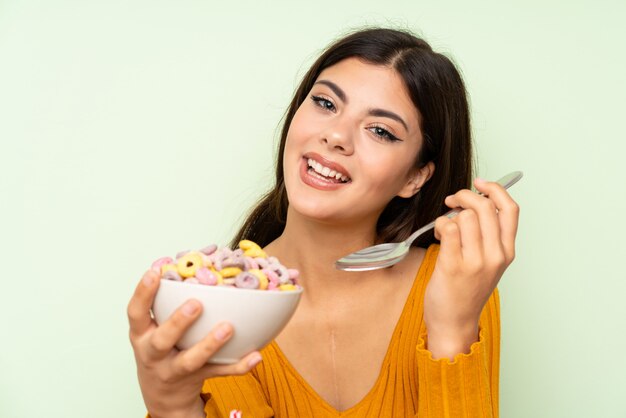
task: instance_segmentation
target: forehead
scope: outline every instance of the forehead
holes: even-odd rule
[[[316,80],[329,80],[338,85],[346,94],[348,103],[371,108],[383,108],[400,114],[407,122],[411,129],[419,127],[419,113],[412,101],[402,78],[396,70],[388,66],[372,64],[357,58],[347,58],[323,70]]]

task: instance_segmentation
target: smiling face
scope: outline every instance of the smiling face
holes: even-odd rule
[[[433,171],[432,163],[419,170],[415,170],[415,161],[422,144],[422,136],[419,125],[419,114],[409,97],[401,77],[390,67],[369,64],[355,58],[349,58],[323,70],[308,95],[295,114],[288,131],[283,158],[285,185],[290,205],[289,209],[304,216],[327,222],[375,222],[384,208],[394,196],[409,197],[416,193]]]

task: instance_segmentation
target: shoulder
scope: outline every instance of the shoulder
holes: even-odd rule
[[[427,282],[431,275],[436,261],[439,249],[439,244],[432,244],[428,248],[418,247],[411,247],[408,254],[403,260],[392,267],[387,271],[396,279],[391,281],[397,284],[403,283],[401,286],[406,290],[406,294],[409,295],[412,288],[420,287],[419,283],[423,283]]]
[[[428,248],[418,247],[411,247],[406,258],[407,260],[405,267],[408,271],[412,272],[412,274],[416,279],[424,275],[430,276],[436,262],[439,251],[439,244],[431,244]]]
[[[434,243],[427,246],[429,247],[425,249],[426,253],[430,256],[434,256],[435,260],[440,248],[440,244],[436,243]]]

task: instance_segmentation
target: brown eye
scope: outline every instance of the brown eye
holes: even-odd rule
[[[375,126],[368,129],[376,136],[386,141],[392,142],[399,141],[401,140],[395,136],[385,129],[379,126]]]
[[[317,96],[311,96],[311,100],[318,106],[326,110],[330,111],[334,111],[336,109],[335,108],[334,104],[330,101],[321,97]]]

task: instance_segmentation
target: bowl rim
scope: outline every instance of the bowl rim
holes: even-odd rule
[[[212,285],[207,285],[199,283],[186,283],[183,281],[178,281],[161,278],[160,280],[161,284],[168,281],[168,286],[194,286],[198,289],[214,289],[210,291],[224,292],[222,291],[229,292],[235,291],[241,294],[252,294],[287,295],[299,294],[303,292],[304,288],[298,284],[296,289],[292,290],[276,291],[270,290],[248,289],[230,287],[226,286]],[[201,291],[205,293],[205,290]]]

